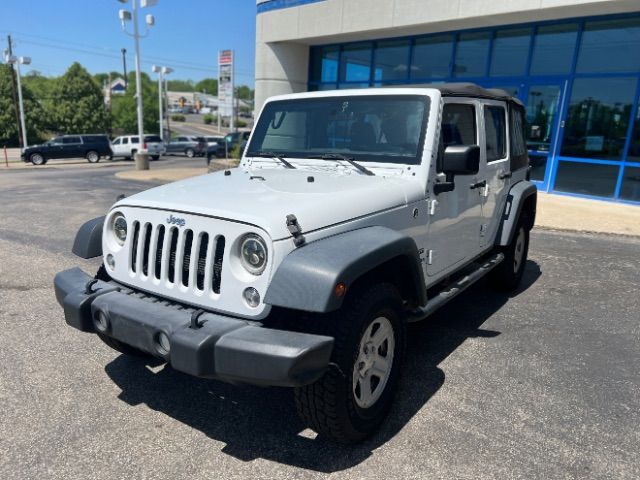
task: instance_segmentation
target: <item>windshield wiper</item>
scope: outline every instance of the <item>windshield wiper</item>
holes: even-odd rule
[[[372,171],[360,164],[355,161],[352,157],[348,157],[342,154],[338,153],[325,153],[327,154],[315,155],[311,155],[306,158],[315,158],[325,160],[342,160],[347,162],[363,173],[370,176],[374,176],[375,175]]]
[[[250,152],[246,155],[249,156],[254,157],[271,158],[279,160],[285,167],[291,169],[295,169],[296,167],[286,160],[283,155],[272,153],[274,152],[262,151],[257,152]]]

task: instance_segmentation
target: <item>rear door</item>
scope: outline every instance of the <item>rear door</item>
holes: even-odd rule
[[[62,158],[75,158],[84,157],[83,146],[82,139],[78,136],[68,136],[63,138]]]
[[[507,133],[507,110],[505,102],[484,100],[482,104],[482,133],[480,163],[479,181],[486,184],[481,188],[482,206],[482,222],[480,230],[480,246],[482,247],[493,244],[499,223],[499,218],[504,208],[505,196],[505,189],[508,189],[510,182],[509,141]]]
[[[478,175],[458,175],[454,177],[455,190],[436,195],[432,191],[431,196],[436,202],[430,217],[427,242],[427,275],[431,277],[442,274],[443,275],[475,257],[479,251],[479,237],[482,218],[480,189],[473,186],[478,182]],[[440,157],[447,146],[460,145],[480,145],[480,133],[481,115],[479,111],[480,104],[474,99],[458,99],[444,98],[440,137]],[[445,174],[438,172],[437,179],[441,182],[445,182]]]

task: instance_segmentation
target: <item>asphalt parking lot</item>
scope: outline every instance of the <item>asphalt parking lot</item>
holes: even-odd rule
[[[115,163],[105,168],[81,163],[55,166],[53,162],[42,168],[0,170],[0,444],[0,479],[50,478],[452,478],[541,478],[640,479],[640,260],[640,239],[534,230],[523,287],[511,297],[495,293],[485,280],[425,322],[410,326],[408,360],[392,414],[377,436],[356,447],[337,446],[314,436],[297,421],[288,389],[236,387],[219,382],[195,379],[158,364],[149,364],[114,353],[95,337],[68,328],[54,296],[52,281],[55,272],[78,265],[91,272],[100,262],[79,260],[69,252],[77,229],[86,220],[104,213],[119,194],[129,195],[153,185],[115,179],[114,172],[131,166]],[[161,161],[199,167],[204,160],[173,159]]]

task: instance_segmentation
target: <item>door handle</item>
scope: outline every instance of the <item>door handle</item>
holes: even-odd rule
[[[512,176],[512,172],[504,172],[500,174],[499,173],[498,178],[502,180],[504,179],[511,178]]]
[[[477,182],[470,185],[470,189],[476,189],[480,188],[485,187],[487,183],[486,180],[482,180],[482,181]]]

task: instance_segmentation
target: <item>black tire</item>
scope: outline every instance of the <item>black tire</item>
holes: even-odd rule
[[[375,432],[389,412],[397,386],[405,350],[406,328],[401,299],[396,289],[391,284],[376,284],[351,293],[338,313],[318,323],[320,332],[334,337],[335,341],[330,366],[321,379],[313,384],[295,389],[295,402],[298,413],[305,424],[323,436],[341,443],[356,443]],[[386,348],[386,356],[392,357],[386,380],[375,376],[376,359],[373,364],[361,360],[367,349],[374,357],[380,358],[381,349]],[[381,328],[380,318],[387,319],[386,328],[394,333],[392,338],[371,350],[372,341],[362,345],[363,337],[371,332],[371,340]],[[367,384],[374,393],[381,388],[370,405],[362,407],[362,386]]]
[[[154,161],[155,161],[159,160],[160,156],[161,155],[151,155],[151,159]]]
[[[504,291],[513,291],[519,286],[525,269],[528,254],[529,240],[529,230],[521,217],[518,222],[512,240],[508,246],[500,248],[505,257],[503,261],[492,271],[492,282],[497,289]]]
[[[46,164],[46,160],[44,156],[40,153],[36,152],[36,153],[31,154],[29,158],[30,162],[34,165],[39,166]]]
[[[98,163],[100,160],[100,156],[98,152],[93,150],[89,151],[88,151],[85,157],[89,163]]]
[[[119,352],[126,355],[139,358],[156,358],[154,356],[133,347],[108,336],[107,336],[100,332],[96,332],[98,336],[106,345]]]
[[[185,155],[189,158],[193,158],[195,155],[195,150],[191,148],[189,148],[185,150]]]

